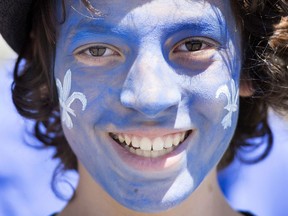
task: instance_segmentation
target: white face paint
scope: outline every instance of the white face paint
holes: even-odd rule
[[[227,98],[227,105],[223,108],[225,109],[229,112],[228,113],[223,119],[221,123],[223,125],[224,129],[226,129],[232,125],[232,114],[238,110],[239,89],[237,86],[232,78],[230,88],[231,86],[231,94],[228,87],[226,84],[219,87],[219,88],[216,93],[216,98],[219,98],[220,94],[224,94]]]
[[[64,78],[63,85],[62,87],[61,81],[57,78],[56,81],[56,85],[58,90],[59,100],[60,107],[62,108],[61,115],[61,121],[65,124],[68,129],[72,129],[73,127],[73,123],[71,118],[69,114],[74,115],[72,116],[77,117],[75,112],[71,107],[72,103],[77,99],[82,103],[82,111],[84,111],[86,107],[87,103],[87,100],[84,94],[80,92],[73,92],[70,96],[71,84],[71,70],[69,69],[66,73]]]

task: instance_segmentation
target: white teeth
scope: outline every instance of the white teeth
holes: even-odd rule
[[[148,138],[145,137],[141,139],[140,144],[140,149],[143,150],[150,151],[152,146],[151,140]],[[153,150],[154,148],[154,142],[153,144]]]
[[[131,141],[130,137],[129,136],[125,134],[124,137],[125,141],[127,145],[130,145]]]
[[[140,156],[144,156],[143,151],[140,149],[136,149],[136,155]]]
[[[155,157],[153,158],[158,157],[166,154],[169,152],[165,149],[157,151],[152,151],[151,153],[151,157]]]
[[[163,150],[164,146],[164,143],[162,138],[158,137],[155,139],[154,138],[153,145],[153,151],[158,151]]]
[[[160,152],[161,151],[152,151],[151,153],[151,157],[155,157],[154,158],[159,156]]]
[[[179,134],[175,134],[173,140],[173,144],[174,146],[178,146],[181,138],[180,136],[182,135],[178,133]]]
[[[146,157],[150,157],[151,155],[151,151],[143,151],[143,156]]]
[[[184,142],[183,141],[185,137],[186,133],[181,133],[180,140],[180,142]]]
[[[132,147],[130,147],[129,150],[130,152],[136,154],[136,149],[135,149]]]
[[[132,141],[132,146],[136,148],[139,148],[140,146],[139,138],[135,136],[133,136]]]
[[[171,135],[169,135],[165,137],[164,146],[166,148],[171,148],[173,144],[173,139]]]
[[[166,153],[170,153],[173,149],[174,148],[168,148],[170,149],[165,149]]]
[[[122,144],[125,140],[124,136],[120,134],[118,137],[119,140]]]
[[[161,137],[157,137],[153,139],[146,137],[133,136],[126,134],[113,134],[114,139],[119,139],[117,140],[121,143],[126,144],[124,147],[130,151],[130,152],[140,156],[149,157],[158,157],[166,154],[172,151],[176,147],[184,140],[187,133],[187,130],[186,132],[182,132],[168,135]],[[130,146],[132,145],[133,147]]]

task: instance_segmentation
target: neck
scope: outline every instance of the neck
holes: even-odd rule
[[[192,216],[241,216],[232,210],[223,196],[218,184],[216,172],[216,168],[212,170],[209,174],[197,189],[188,199],[178,206],[170,210],[155,214],[139,213],[126,208],[119,204],[106,193],[92,178],[79,161],[79,173],[80,177],[78,186],[75,193],[75,197],[69,203],[59,216],[72,216],[81,215],[92,216],[102,215],[135,216],[143,216],[147,215],[160,216],[168,216],[172,215],[183,216],[188,216],[187,212]]]

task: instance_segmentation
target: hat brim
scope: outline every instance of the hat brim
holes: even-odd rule
[[[0,32],[5,40],[13,50],[19,54],[24,45],[26,40],[29,33],[29,29],[31,24],[31,20],[30,13],[32,4],[32,0],[0,0]]]

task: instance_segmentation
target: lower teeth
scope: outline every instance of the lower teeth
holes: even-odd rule
[[[139,148],[130,147],[126,145],[122,145],[123,147],[132,153],[138,155],[138,156],[151,157],[158,157],[166,154],[169,153],[174,150],[174,147],[172,147],[170,148],[157,151],[148,151],[142,150]]]

